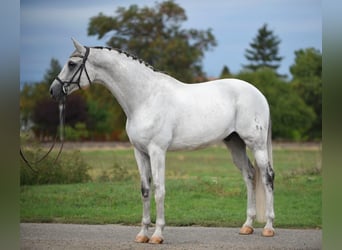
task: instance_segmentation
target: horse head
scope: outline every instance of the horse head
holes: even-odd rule
[[[76,50],[72,53],[67,62],[63,67],[61,71],[52,83],[50,87],[50,93],[53,98],[57,100],[60,100],[71,93],[78,89],[81,89],[91,84],[91,80],[86,66],[89,53],[90,49],[82,45],[74,39],[72,39],[75,49]]]

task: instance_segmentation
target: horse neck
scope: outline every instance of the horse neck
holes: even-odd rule
[[[127,117],[128,117],[153,95],[161,89],[170,84],[164,82],[172,82],[172,78],[160,73],[155,72],[151,69],[138,61],[116,51],[109,51],[105,49],[94,49],[95,52],[96,50],[94,66],[95,65],[96,76],[94,81],[104,85],[115,97],[123,109]],[[167,81],[162,81],[164,77]]]

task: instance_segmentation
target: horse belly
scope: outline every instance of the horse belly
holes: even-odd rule
[[[206,107],[202,109],[198,108],[191,112],[183,111],[182,116],[175,122],[177,123],[173,132],[173,138],[169,148],[171,150],[194,149],[202,148],[214,143],[221,141],[229,135],[234,130],[233,117],[234,115],[232,110],[223,110],[221,105],[221,108],[215,107],[210,108]]]

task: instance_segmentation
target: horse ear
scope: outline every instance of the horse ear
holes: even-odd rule
[[[76,39],[72,38],[73,43],[75,48],[76,48],[76,50],[82,54],[84,54],[86,50],[84,46],[77,41]]]

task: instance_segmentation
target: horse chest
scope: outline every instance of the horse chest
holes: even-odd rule
[[[172,136],[172,123],[168,119],[167,114],[159,113],[151,113],[146,111],[142,112],[127,120],[126,127],[126,131],[130,140],[133,145],[145,150],[152,143],[160,145],[160,147],[164,147],[167,148]]]

